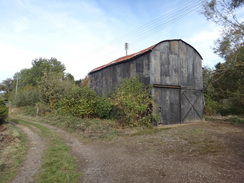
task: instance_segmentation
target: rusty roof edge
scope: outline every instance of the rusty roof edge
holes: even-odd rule
[[[147,48],[142,50],[135,53],[131,54],[127,56],[119,57],[119,58],[112,61],[108,63],[98,67],[89,72],[88,75],[90,74],[106,68],[111,66],[119,64],[130,60],[138,56],[140,56],[149,52],[152,51],[152,50],[156,45],[157,44],[153,45]],[[115,62],[118,60],[123,58],[124,57],[129,57],[129,58],[122,60],[118,62]],[[147,51],[142,51],[145,50]]]
[[[191,45],[190,44],[186,42],[181,39],[167,39],[169,40],[165,40],[158,42],[158,43],[147,48],[139,51],[135,53],[131,54],[127,56],[120,57],[108,63],[101,66],[97,67],[88,73],[88,75],[95,72],[99,71],[108,67],[122,63],[130,60],[131,59],[136,58],[134,57],[139,56],[147,53],[153,50],[153,48],[154,48],[158,45],[164,42],[177,41],[181,41],[183,42],[194,49],[197,52],[201,59],[203,59],[199,52]],[[118,62],[115,62],[118,60],[123,58],[124,57],[129,57],[126,59],[122,60]]]

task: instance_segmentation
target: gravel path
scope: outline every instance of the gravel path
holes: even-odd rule
[[[79,167],[81,175],[79,182],[90,183],[139,183],[150,182],[155,183],[172,182],[204,182],[219,182],[223,183],[234,182],[238,182],[242,183],[244,179],[244,130],[243,126],[238,126],[223,124],[207,123],[207,122],[183,126],[149,135],[133,136],[122,137],[114,140],[99,140],[84,144],[75,136],[58,128],[46,124],[35,122],[51,129],[60,135],[71,149],[76,158],[76,162]],[[35,159],[36,161],[36,153],[31,157]],[[23,182],[33,181],[31,179]],[[40,139],[35,141],[39,143]]]
[[[75,155],[77,164],[79,168],[81,176],[79,182],[90,183],[97,182],[95,183],[102,182],[107,182],[106,180],[108,179],[107,174],[104,173],[104,168],[101,163],[101,159],[99,151],[95,151],[91,146],[87,145],[83,145],[80,140],[72,135],[56,127],[50,125],[37,122],[34,122],[40,125],[42,125],[57,132],[64,140],[67,145],[72,148],[72,153]],[[114,182],[114,180],[111,181]]]
[[[77,162],[82,176],[79,182],[90,183],[135,183],[150,182],[154,183],[173,182],[219,182],[223,183],[234,182],[243,182],[244,174],[244,163],[243,155],[244,128],[231,125],[221,125],[204,122],[190,125],[183,126],[159,133],[155,135],[128,137],[123,137],[116,140],[104,140],[91,142],[88,144],[82,144],[79,139],[68,133],[55,127],[46,124],[38,123],[55,131],[61,135],[67,144],[71,147],[72,151],[77,158]]]
[[[34,182],[34,176],[38,171],[41,166],[41,159],[43,154],[44,148],[45,150],[45,145],[42,138],[38,135],[38,129],[34,128],[36,127],[31,126],[32,129],[29,128],[21,125],[15,125],[19,128],[25,133],[26,133],[31,143],[30,142],[31,145],[29,150],[25,158],[23,165],[20,169],[19,172],[14,179],[11,180],[10,183],[27,183]]]

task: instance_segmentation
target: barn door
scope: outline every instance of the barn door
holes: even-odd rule
[[[176,124],[181,122],[180,107],[180,88],[170,88],[163,86],[159,87],[155,87],[155,84],[154,86],[154,99],[156,104],[157,102],[158,111],[159,117],[160,115],[160,120],[162,124]]]
[[[181,121],[183,122],[195,120],[201,120],[203,116],[202,110],[203,106],[202,100],[203,94],[202,96],[202,91],[194,90],[186,90],[182,89],[181,92]]]

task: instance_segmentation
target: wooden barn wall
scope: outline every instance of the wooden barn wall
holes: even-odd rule
[[[135,75],[139,76],[140,80],[146,84],[150,84],[150,76],[149,72],[150,70],[149,55],[145,54],[133,60],[114,65],[95,72],[89,75],[90,79],[90,87],[94,89],[97,93],[101,95],[104,94],[110,94],[121,81],[124,78],[129,78]]]
[[[184,87],[189,87],[197,89],[203,89],[202,76],[202,64],[201,58],[199,55],[192,47],[181,41],[170,41],[168,42],[164,42],[156,46],[150,54],[150,58],[151,62],[150,67],[150,84],[174,85],[178,85]]]
[[[156,84],[164,86],[171,85],[179,86],[182,88],[180,89],[153,88],[152,93],[152,97],[154,100],[155,105],[153,110],[158,113],[160,117],[163,124],[171,124],[189,121],[202,119],[203,103],[203,95],[202,88],[203,90],[202,71],[202,60],[198,53],[189,45],[181,41],[169,41],[167,42],[163,42],[156,46],[150,54],[150,84]]]
[[[129,78],[135,74],[139,76],[141,81],[146,84],[173,85],[180,86],[180,89],[154,88],[152,90],[152,97],[154,100],[154,111],[160,115],[161,121],[165,124],[171,124],[195,120],[202,119],[203,107],[203,95],[202,88],[203,90],[202,69],[202,59],[195,49],[184,42],[177,40],[172,41],[165,41],[154,47],[152,51],[132,60],[114,65],[95,72],[90,74],[90,86],[99,94],[109,94],[113,91],[123,78]]]

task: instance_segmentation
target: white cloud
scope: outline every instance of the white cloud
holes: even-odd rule
[[[2,43],[0,43],[1,57],[1,61],[0,74],[1,72],[0,79],[1,79],[0,82],[5,79],[8,78],[12,78],[14,74],[15,73],[21,70],[21,69],[28,68],[31,66],[31,60],[35,58],[37,54],[34,53],[27,50],[10,45]]]
[[[192,37],[186,38],[186,41],[196,48],[199,52],[203,58],[203,66],[207,66],[213,68],[218,62],[222,62],[222,60],[219,56],[214,53],[212,48],[214,47],[214,41],[221,36],[220,33],[220,27],[219,27],[214,24],[209,24],[209,26],[203,30],[193,35]]]

